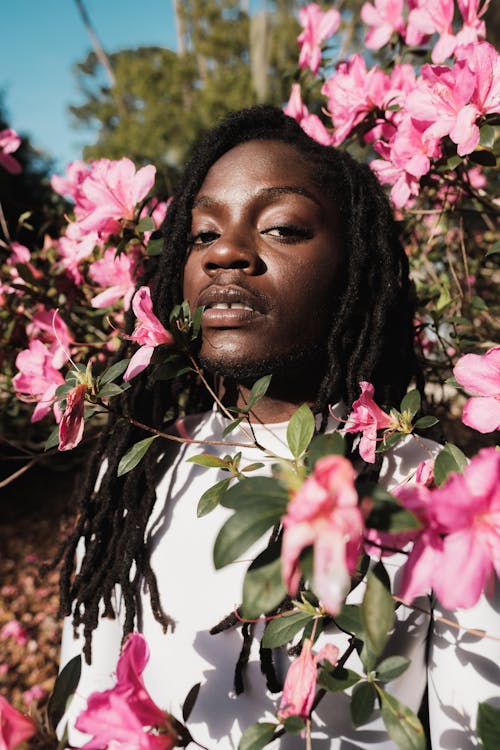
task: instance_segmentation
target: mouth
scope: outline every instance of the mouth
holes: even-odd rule
[[[203,324],[209,327],[220,328],[233,328],[242,326],[255,321],[259,317],[266,314],[269,306],[264,296],[239,286],[227,286],[211,285],[200,294],[197,304],[205,307],[202,320]]]

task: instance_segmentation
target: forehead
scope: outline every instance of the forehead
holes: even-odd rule
[[[321,198],[324,194],[314,177],[314,168],[294,146],[279,141],[267,140],[256,140],[240,144],[227,152],[214,163],[207,173],[198,193],[199,196],[214,192],[230,195],[235,188],[246,185],[250,193],[254,187],[265,185],[282,186],[294,185],[303,188]]]

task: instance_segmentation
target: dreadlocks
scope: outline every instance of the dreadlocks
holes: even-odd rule
[[[172,308],[182,300],[182,280],[193,202],[211,166],[226,152],[245,141],[272,140],[292,145],[309,164],[317,184],[332,200],[332,210],[339,212],[343,253],[339,290],[327,344],[327,364],[316,398],[316,412],[323,414],[323,429],[326,424],[328,404],[341,399],[348,405],[358,396],[359,380],[370,380],[375,386],[379,403],[397,404],[417,370],[412,345],[413,334],[407,259],[400,244],[386,196],[370,169],[338,150],[320,145],[308,137],[296,122],[275,107],[263,105],[230,114],[200,142],[186,168],[165,220],[165,250],[157,262],[152,261],[144,282],[151,286],[156,315],[166,326]],[[67,616],[73,611],[74,626],[83,625],[86,661],[90,661],[91,636],[101,615],[113,617],[115,585],[120,585],[125,605],[124,635],[131,631],[140,612],[140,585],[146,584],[155,618],[166,628],[172,623],[162,606],[146,543],[147,525],[154,505],[158,452],[149,451],[138,467],[121,478],[116,476],[120,458],[144,434],[126,420],[112,415],[86,468],[85,476],[78,486],[79,520],[61,552],[61,610]],[[183,385],[154,382],[143,372],[121,398],[120,413],[164,431],[179,417],[179,393],[187,394],[183,408],[189,414],[207,408],[206,395],[192,374]],[[74,572],[75,553],[81,539],[85,550],[78,572]],[[125,344],[118,356],[124,356]]]

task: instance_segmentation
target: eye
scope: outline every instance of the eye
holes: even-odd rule
[[[282,242],[290,244],[297,243],[312,238],[313,234],[310,229],[290,224],[278,225],[262,231],[261,233],[277,239]]]
[[[207,245],[216,240],[220,236],[217,232],[209,230],[201,231],[195,234],[189,235],[188,242],[189,246],[203,245]]]

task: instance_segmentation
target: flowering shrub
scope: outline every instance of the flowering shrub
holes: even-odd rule
[[[485,39],[484,6],[471,0],[407,3],[402,0],[365,2],[361,11],[369,57],[358,52],[340,60],[329,59],[329,38],[342,35],[345,20],[335,8],[325,12],[315,3],[301,10],[299,69],[286,110],[313,137],[325,144],[365,149],[370,166],[389,190],[398,217],[405,220],[404,238],[417,295],[417,347],[427,379],[428,415],[420,416],[420,393],[410,390],[397,409],[383,410],[370,383],[360,382],[360,394],[339,433],[314,437],[315,417],[305,405],[294,414],[288,428],[288,453],[268,480],[244,477],[234,456],[212,462],[206,454],[196,457],[201,465],[230,469],[232,478],[213,496],[234,511],[217,538],[213,555],[216,567],[228,565],[277,524],[283,528],[282,544],[267,567],[266,596],[261,596],[262,582],[251,565],[244,580],[242,619],[268,618],[263,643],[271,647],[282,646],[302,632],[300,654],[289,669],[275,721],[250,726],[239,747],[258,749],[287,731],[310,735],[315,707],[325,691],[354,688],[352,695],[376,696],[389,737],[404,750],[424,748],[424,732],[418,718],[384,689],[396,669],[381,656],[394,622],[394,597],[411,605],[416,596],[432,588],[445,608],[471,607],[500,574],[498,517],[500,459],[491,434],[499,427],[500,347],[495,345],[495,261],[500,249],[493,236],[500,205],[492,195],[500,108],[500,56]],[[62,237],[46,237],[42,248],[27,248],[7,237],[1,242],[6,254],[0,292],[5,315],[14,319],[2,368],[4,399],[16,393],[31,422],[54,419],[57,424],[47,442],[48,449],[72,450],[99,425],[133,378],[152,364],[164,364],[198,332],[201,313],[182,305],[173,315],[169,332],[155,315],[149,287],[141,282],[150,255],[161,252],[158,233],[168,205],[152,197],[154,167],[135,168],[129,159],[75,162],[52,181],[54,190],[71,198],[73,212]],[[93,736],[86,748],[122,747],[169,748],[190,734],[151,701],[141,680],[148,650],[138,636],[128,640],[118,666],[116,687],[91,697],[76,725]],[[459,447],[450,442],[421,465],[410,483],[390,493],[372,484],[358,488],[341,433],[357,433],[360,455],[369,463],[402,440],[419,440],[418,432],[460,416],[467,427],[489,437],[489,444],[467,461]],[[353,674],[339,688],[338,679],[350,652],[340,655],[335,647],[313,651],[317,630],[333,615],[344,621],[353,641],[362,641],[363,675]],[[146,436],[123,456],[118,473],[125,474],[138,464],[155,438],[173,439],[141,424]],[[294,598],[292,615],[301,614],[300,629],[278,631],[273,614],[288,592]],[[347,620],[345,599],[353,577],[367,581],[362,603],[355,606],[358,626]],[[397,589],[392,590],[383,563],[384,556],[403,550],[408,554]],[[0,166],[14,171],[15,133],[0,132]],[[247,409],[234,420],[240,424],[269,385],[268,377],[254,384]],[[136,322],[133,332],[125,336],[125,313],[130,307]],[[363,567],[364,551],[381,560],[367,572]],[[304,92],[319,89],[322,98],[306,105]],[[473,454],[481,442],[463,429]],[[499,715],[494,715],[493,743],[500,738]],[[204,378],[193,358],[187,365]],[[367,699],[366,721],[374,712]],[[132,357],[116,358],[118,348]]]

